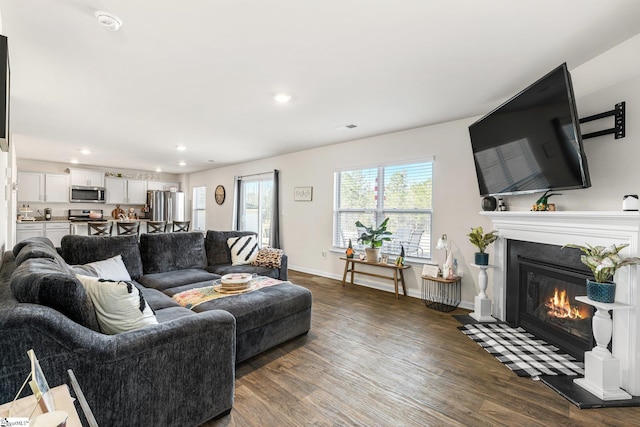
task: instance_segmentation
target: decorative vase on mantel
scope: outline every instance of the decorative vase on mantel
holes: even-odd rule
[[[614,303],[615,301],[616,283],[611,281],[602,283],[589,279],[586,280],[587,288],[587,297],[594,301],[605,303]]]
[[[488,265],[489,263],[489,255],[488,253],[480,252],[476,252],[474,255],[474,263],[477,265]]]

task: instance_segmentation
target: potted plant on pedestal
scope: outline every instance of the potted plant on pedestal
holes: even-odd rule
[[[567,247],[580,249],[584,253],[580,258],[581,262],[590,268],[594,276],[593,280],[587,278],[587,295],[590,300],[606,303],[611,303],[615,302],[615,298],[616,284],[612,280],[618,268],[628,265],[640,264],[640,258],[634,257],[622,258],[619,254],[620,251],[630,245],[627,244],[613,245],[607,247],[603,246],[598,246],[568,244],[562,247]]]
[[[474,256],[474,263],[477,265],[488,265],[489,255],[485,251],[488,246],[492,243],[496,241],[498,237],[495,230],[485,234],[482,227],[471,228],[471,233],[468,234],[470,242],[477,247],[479,252],[476,252]]]
[[[389,218],[387,218],[376,228],[364,226],[360,221],[355,222],[356,227],[364,229],[357,242],[361,242],[365,245],[370,245],[365,250],[367,258],[367,262],[376,263],[380,260],[380,249],[384,241],[390,241],[392,233],[386,230]]]

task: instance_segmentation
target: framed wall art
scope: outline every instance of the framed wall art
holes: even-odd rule
[[[309,186],[305,187],[295,187],[294,190],[294,201],[312,201],[312,193],[313,187]]]

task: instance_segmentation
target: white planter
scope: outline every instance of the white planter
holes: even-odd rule
[[[380,260],[380,248],[366,248],[365,250],[367,258],[367,262],[374,263],[378,263]]]

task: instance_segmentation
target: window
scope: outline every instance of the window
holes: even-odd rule
[[[354,224],[359,220],[365,225],[377,226],[386,218],[390,218],[387,230],[392,233],[392,241],[383,243],[382,252],[392,255],[398,255],[403,247],[407,256],[421,258],[431,258],[432,190],[432,161],[412,164],[383,166],[371,168],[336,172],[334,177],[335,185],[333,246],[346,249],[351,238],[354,248],[361,249],[365,248],[356,241],[360,233]]]
[[[240,184],[240,208],[239,229],[245,231],[252,231],[256,232],[261,246],[269,246],[269,232],[271,224],[271,220],[273,197],[273,174],[269,174],[248,178],[243,178]]]
[[[192,223],[192,230],[197,231],[202,231],[206,230],[205,217],[206,219],[206,189],[205,185],[200,187],[193,187],[193,201],[192,212],[193,216]]]

